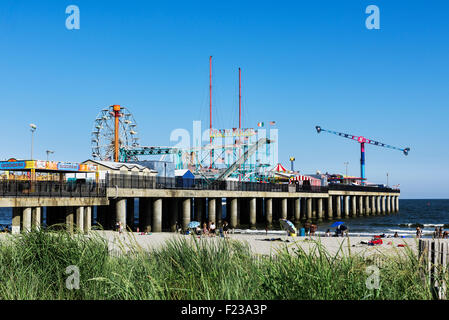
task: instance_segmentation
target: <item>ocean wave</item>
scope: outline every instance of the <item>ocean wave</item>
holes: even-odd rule
[[[398,225],[400,227],[414,228],[418,227],[423,228],[433,228],[438,227],[449,228],[449,224],[439,224],[431,223],[427,224],[413,223],[403,223]]]

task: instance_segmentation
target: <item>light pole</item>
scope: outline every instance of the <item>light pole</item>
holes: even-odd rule
[[[344,163],[346,167],[346,178],[348,175],[348,166],[349,162],[344,162]]]
[[[34,124],[32,123],[28,126],[30,126],[31,134],[31,160],[33,160],[33,151],[34,135],[35,130],[36,132],[37,126]]]
[[[386,175],[387,179],[387,188],[389,185],[389,174],[387,171]]]
[[[55,151],[47,150],[46,149],[47,159],[46,159],[48,162],[49,158],[49,154],[53,154],[54,152]]]
[[[294,169],[294,164],[295,158],[294,157],[290,157],[291,166],[291,170],[293,173]]]

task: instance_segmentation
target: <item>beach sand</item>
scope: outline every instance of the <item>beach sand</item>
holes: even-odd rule
[[[152,233],[145,235],[135,233],[125,233],[121,234],[113,231],[94,231],[93,234],[97,234],[107,239],[109,248],[113,252],[128,251],[136,244],[145,250],[157,249],[162,247],[168,240],[183,238],[199,241],[206,241],[210,242],[232,240],[240,241],[247,244],[255,255],[275,255],[281,250],[287,250],[292,253],[300,247],[306,252],[316,249],[316,245],[320,244],[333,256],[337,254],[342,254],[359,255],[365,257],[375,254],[386,255],[391,255],[406,254],[408,248],[402,247],[398,247],[399,243],[405,245],[409,248],[416,254],[418,246],[417,239],[411,238],[383,238],[383,244],[374,246],[370,246],[361,242],[368,242],[372,239],[369,237],[299,237],[272,235],[230,234],[226,239],[215,236],[215,237],[184,235],[172,233]],[[282,239],[275,241],[266,241],[271,239]]]

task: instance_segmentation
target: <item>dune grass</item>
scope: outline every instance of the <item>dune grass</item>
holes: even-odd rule
[[[387,257],[380,269],[380,289],[368,289],[365,283],[368,276],[366,269],[372,262],[357,256],[331,255],[318,243],[314,250],[307,253],[298,247],[293,250],[280,250],[275,257],[255,258],[246,244],[229,240],[212,241],[184,238],[168,241],[164,248],[147,251],[134,244],[133,249],[119,254],[110,254],[106,240],[98,236],[70,235],[63,231],[34,231],[18,236],[12,236],[0,243],[0,299],[201,299],[241,299],[246,300],[265,299],[432,299],[431,289],[421,278],[421,263],[412,252],[402,257]],[[80,271],[80,288],[72,290],[66,289],[66,267],[76,265]]]

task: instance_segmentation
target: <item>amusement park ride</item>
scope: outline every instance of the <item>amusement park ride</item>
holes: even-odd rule
[[[319,126],[316,126],[317,133],[320,133],[321,131],[326,132],[340,136],[346,138],[351,139],[360,143],[361,149],[360,169],[361,183],[364,184],[365,178],[365,143],[401,151],[407,156],[411,148],[406,148],[402,149],[376,141],[368,139],[362,136],[356,136],[349,134],[342,133],[324,129]]]
[[[266,149],[266,154],[262,158],[269,159],[269,145],[276,141],[262,137],[257,139],[258,131],[252,128],[241,128],[241,71],[239,67],[239,127],[230,129],[212,129],[212,57],[210,56],[209,63],[210,69],[209,78],[210,82],[209,89],[210,97],[209,101],[210,123],[209,131],[210,143],[203,146],[188,148],[184,148],[165,146],[141,146],[138,142],[136,127],[136,122],[128,109],[117,104],[104,109],[97,116],[92,133],[92,155],[94,159],[121,162],[129,162],[138,161],[141,156],[161,156],[172,155],[176,169],[189,169],[195,174],[213,180],[235,179],[247,181],[261,180],[270,164],[260,162],[258,152],[262,149]],[[219,143],[224,141],[228,144]]]

